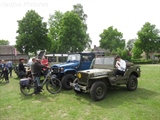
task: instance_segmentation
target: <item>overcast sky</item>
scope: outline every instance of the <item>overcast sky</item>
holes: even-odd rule
[[[149,22],[156,25],[156,28],[160,29],[160,0],[0,0],[0,39],[9,40],[11,45],[14,45],[16,40],[15,37],[17,36],[16,31],[18,28],[17,20],[21,20],[25,15],[27,11],[32,9],[36,11],[40,16],[44,18],[42,21],[47,22],[50,14],[54,14],[55,10],[57,10],[63,12],[63,13],[69,10],[73,10],[73,5],[80,3],[83,7],[84,11],[88,16],[87,20],[88,32],[89,33],[92,40],[92,47],[95,45],[99,46],[99,41],[100,39],[98,35],[102,33],[104,29],[106,29],[111,26],[118,29],[118,31],[122,32],[123,34],[123,38],[127,40],[130,39],[137,38],[136,34],[146,22]]]

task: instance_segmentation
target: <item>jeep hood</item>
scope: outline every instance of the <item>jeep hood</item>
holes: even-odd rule
[[[52,67],[64,67],[73,66],[71,67],[77,66],[79,62],[71,62],[67,63],[63,63],[57,64],[52,65]]]
[[[83,73],[90,74],[99,75],[97,74],[102,75],[108,74],[106,73],[113,71],[109,69],[89,69],[87,70],[79,71],[79,73]]]

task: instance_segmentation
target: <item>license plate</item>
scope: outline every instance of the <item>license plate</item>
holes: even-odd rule
[[[78,85],[76,84],[75,86],[75,90],[80,91],[80,89]]]

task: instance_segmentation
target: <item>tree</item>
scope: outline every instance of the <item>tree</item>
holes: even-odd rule
[[[9,45],[10,42],[7,40],[2,40],[4,39],[0,40],[0,45]]]
[[[59,34],[60,26],[60,22],[63,16],[63,15],[64,14],[59,11],[55,11],[54,15],[50,15],[48,22],[49,28],[49,33],[48,34],[49,38],[52,42],[52,46],[51,51],[55,53],[55,52],[59,52],[57,51],[58,47],[57,44],[58,46]]]
[[[39,50],[45,49],[48,50],[51,48],[51,43],[50,39],[48,39],[47,33],[48,31],[46,22],[42,22],[43,18],[37,13],[33,10],[29,10],[25,15],[22,20],[17,21],[18,23],[18,31],[17,29],[18,36],[16,36],[16,49],[17,47],[18,51],[23,52],[22,49],[23,46],[25,49],[24,53],[33,52],[36,54],[36,51]]]
[[[112,26],[110,27],[106,30],[106,28],[103,32],[103,33],[100,34],[100,38],[101,38],[99,42],[100,42],[100,47],[105,49],[109,49],[111,52],[112,54],[113,50],[116,50],[117,48],[124,49],[125,45],[125,41],[123,38],[122,40],[123,34],[116,29],[113,29],[113,26]]]
[[[138,39],[134,42],[134,46],[132,50],[132,58],[136,59],[141,58],[141,54],[143,53],[142,49],[139,47],[138,47],[141,41]]]
[[[132,51],[134,44],[134,42],[137,40],[135,39],[132,39],[128,40],[128,41],[126,46],[129,51]]]
[[[85,47],[87,48],[91,48],[92,41],[88,33],[87,32],[87,26],[86,22],[87,18],[87,14],[84,13],[83,6],[80,4],[75,4],[77,5],[73,5],[73,10],[72,11],[78,15],[82,22],[83,32],[84,30],[85,36],[85,41],[87,41]]]
[[[87,42],[85,39],[85,32],[83,30],[82,23],[78,15],[73,12],[67,11],[68,12],[64,13],[63,17],[60,22],[59,37],[58,43],[58,47],[57,51],[61,52],[65,52],[65,53],[69,51],[72,52],[80,52],[84,50],[85,48],[85,46]]]
[[[150,58],[149,57],[148,55],[150,51],[151,52],[159,51],[160,49],[160,38],[159,34],[160,32],[157,28],[156,30],[156,26],[151,24],[148,22],[146,22],[143,26],[139,32],[138,30],[137,36],[138,34],[139,43],[138,41],[137,47],[144,51],[146,54],[146,59]]]
[[[122,49],[118,48],[115,53],[118,55],[120,55],[122,59],[123,58],[125,60],[131,61],[129,60],[131,60],[131,56],[130,51],[126,49]]]

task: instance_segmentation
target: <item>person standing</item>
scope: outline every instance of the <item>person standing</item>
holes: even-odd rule
[[[9,69],[7,65],[4,60],[1,60],[1,64],[2,72],[4,75],[5,80],[8,84],[9,83],[8,70]]]
[[[114,66],[118,69],[115,71],[115,76],[118,75],[122,75],[123,76],[125,72],[126,68],[126,62],[123,60],[121,58],[118,54],[115,58],[116,60],[116,65]]]
[[[43,56],[41,62],[41,64],[47,67],[49,66],[48,59],[45,58],[45,56]],[[45,77],[48,72],[46,68],[43,68],[42,74],[44,75],[44,79]]]
[[[50,68],[43,65],[41,65],[41,62],[40,64],[39,59],[33,58],[32,59],[31,72],[33,76],[33,79],[37,80],[36,81],[35,86],[36,86],[35,90],[35,94],[39,94],[41,91],[41,87],[42,87],[40,83],[40,78],[42,69],[45,68]]]
[[[7,63],[9,70],[10,77],[12,77],[12,72],[13,66],[12,61],[8,61]]]
[[[24,62],[24,58],[20,58],[19,61],[19,67],[18,65],[19,70],[19,74],[18,74],[20,78],[26,77],[26,70],[23,64]]]
[[[48,63],[48,59],[45,58],[45,56],[43,56],[41,62],[41,64],[47,67],[48,65],[49,67]]]

